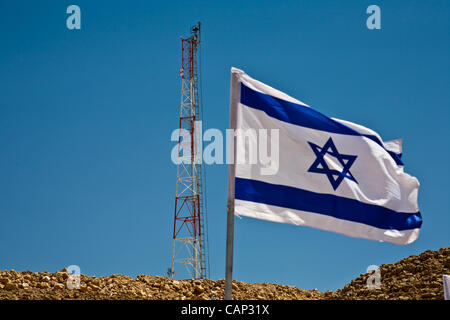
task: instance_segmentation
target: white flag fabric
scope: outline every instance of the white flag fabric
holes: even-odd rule
[[[258,134],[247,134],[246,139],[237,138],[229,151],[233,156],[229,171],[228,205],[239,215],[271,221],[311,227],[334,232],[349,236],[399,244],[409,244],[417,239],[422,222],[417,201],[419,183],[417,179],[405,173],[401,159],[402,149],[400,140],[384,142],[376,132],[363,126],[342,120],[330,118],[282,92],[250,77],[242,70],[231,68],[230,114],[230,128],[242,132],[277,129],[278,143],[279,156],[271,160],[270,167],[275,170],[267,171],[267,161],[242,161],[251,150],[250,145],[258,146]],[[276,146],[268,144],[271,151],[277,151]],[[263,142],[276,141],[266,137]]]

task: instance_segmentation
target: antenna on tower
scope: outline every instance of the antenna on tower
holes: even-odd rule
[[[209,258],[207,250],[206,201],[204,190],[205,176],[202,170],[201,150],[202,146],[201,125],[202,118],[201,95],[200,76],[198,52],[201,41],[201,23],[191,27],[191,36],[185,39],[181,37],[182,47],[182,62],[180,71],[181,83],[181,98],[179,122],[180,133],[178,143],[177,179],[176,186],[174,222],[173,227],[172,262],[168,274],[173,278],[183,270],[191,279],[201,279],[206,277],[209,266]],[[190,140],[183,136],[182,131],[190,133]]]

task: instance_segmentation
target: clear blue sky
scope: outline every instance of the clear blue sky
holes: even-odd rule
[[[386,140],[403,137],[405,170],[420,180],[419,203],[424,221],[420,237],[414,244],[403,246],[352,238],[323,231],[244,218],[236,220],[234,279],[248,282],[275,282],[310,289],[335,290],[366,271],[367,266],[393,262],[410,255],[450,245],[449,149],[450,127],[450,4],[449,0],[423,1],[228,1],[85,1],[1,1],[0,10],[0,269],[55,271],[72,264],[80,265],[82,273],[99,276],[117,273],[133,276],[140,274],[165,275],[170,264],[176,169],[170,160],[170,134],[178,125],[180,82],[180,36],[188,34],[189,27],[198,21],[203,23],[202,71],[205,118],[204,128],[217,128],[224,132],[228,124],[230,66],[241,68],[252,76],[301,100],[328,115],[362,124],[375,130]],[[227,165],[207,166],[211,279],[224,278],[225,253]],[[66,28],[66,9],[71,3],[81,6],[81,31],[71,31]],[[381,30],[367,30],[365,10],[372,3],[381,7]]]

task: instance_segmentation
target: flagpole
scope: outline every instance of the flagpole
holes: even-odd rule
[[[225,300],[232,300],[232,282],[233,260],[234,238],[234,205],[229,205],[227,209],[227,227],[226,250],[226,257],[225,280],[225,292],[224,296]]]
[[[234,68],[231,69],[230,92],[230,128],[232,131],[227,131],[227,140],[228,150],[227,154],[228,172],[228,188],[227,211],[227,223],[226,246],[225,286],[224,299],[227,300],[232,300],[232,282],[233,262],[234,240],[234,218],[235,208],[234,204],[235,188],[235,165],[236,161],[235,156],[235,135],[233,131],[236,127],[236,109],[240,99],[240,86],[239,77],[242,72]]]

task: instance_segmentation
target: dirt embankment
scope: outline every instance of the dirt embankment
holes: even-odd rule
[[[67,288],[68,272],[64,269],[54,273],[44,272],[36,273],[29,271],[0,271],[0,299],[142,299],[179,299],[183,300],[212,299],[223,299],[224,280],[174,280],[164,277],[145,275],[140,275],[135,278],[122,275],[112,275],[104,277],[97,277],[81,275],[80,288],[71,290]],[[233,299],[286,299],[397,299],[443,299],[442,274],[450,274],[450,248],[444,248],[437,251],[427,251],[417,256],[411,256],[395,263],[380,266],[380,289],[367,289],[367,281],[371,274],[364,274],[353,280],[342,289],[335,291],[320,292],[316,290],[305,290],[292,286],[263,283],[253,284],[233,281]]]
[[[366,287],[369,274],[364,274],[353,280],[342,289],[339,289],[329,296],[332,298],[339,299],[374,299],[381,300],[388,299],[413,300],[444,299],[443,284],[443,274],[450,274],[450,247],[434,251],[428,250],[417,256],[415,255],[406,258],[392,264],[380,265],[381,284],[380,289],[374,289],[370,290]]]

